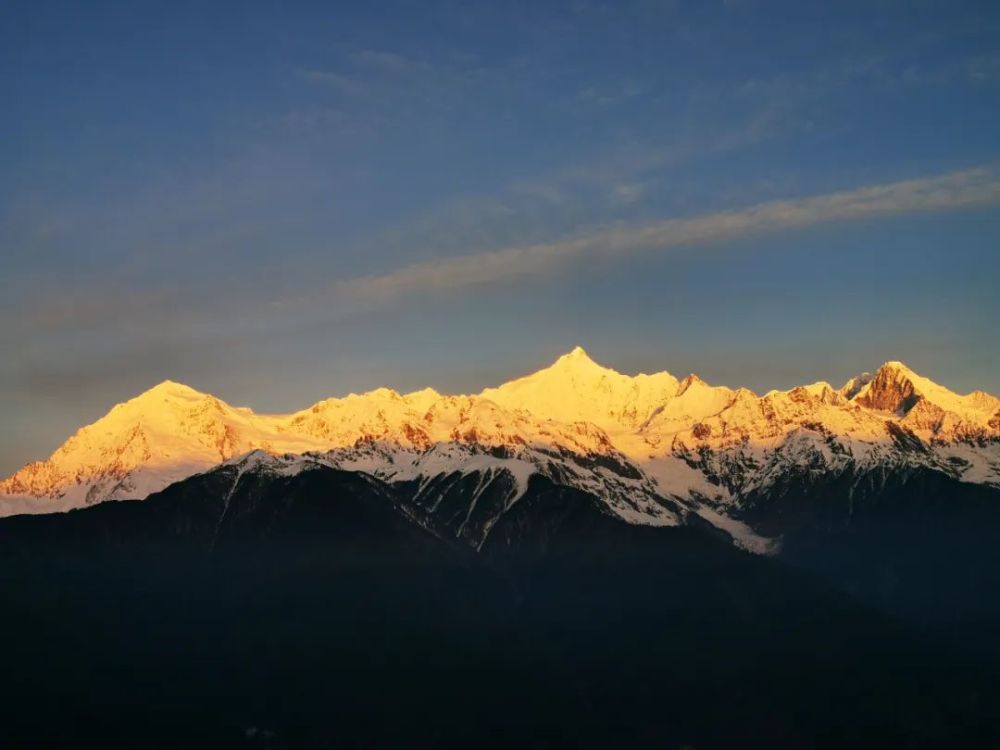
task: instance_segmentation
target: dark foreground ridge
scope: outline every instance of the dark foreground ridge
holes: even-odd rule
[[[403,491],[361,474],[321,469],[286,477],[261,473],[235,483],[227,467],[181,482],[142,502],[109,503],[63,515],[9,518],[0,522],[0,594],[4,603],[4,670],[0,745],[4,747],[620,747],[693,748],[996,747],[1000,702],[991,664],[949,649],[783,562],[744,554],[706,529],[633,527],[607,514],[601,502],[585,493],[542,480],[497,521],[479,552],[460,542]],[[803,540],[802,560],[814,552]]]

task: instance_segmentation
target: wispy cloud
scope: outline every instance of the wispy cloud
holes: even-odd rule
[[[261,315],[248,315],[247,299],[254,296],[249,286],[234,282],[197,301],[164,286],[120,293],[121,283],[103,288],[86,287],[33,298],[30,303],[0,307],[0,343],[17,348],[32,334],[36,356],[42,356],[50,344],[64,354],[67,346],[89,347],[90,335],[104,337],[107,327],[142,338],[151,327],[157,339],[198,341],[215,336],[224,321],[229,338],[241,326],[257,332],[351,317],[382,305],[434,293],[520,282],[606,259],[626,260],[641,253],[657,253],[835,221],[845,221],[1000,204],[1000,174],[994,164],[972,169],[806,197],[770,201],[731,210],[641,222],[621,222],[583,230],[555,239],[519,244],[412,263],[387,272],[344,279],[311,287],[301,285],[298,293],[257,299]]]
[[[973,169],[801,198],[771,201],[744,208],[685,218],[673,218],[637,225],[621,225],[562,240],[455,257],[442,261],[417,263],[386,273],[336,282],[331,291],[335,299],[387,300],[401,296],[471,286],[497,284],[547,274],[566,266],[602,257],[622,257],[641,252],[663,252],[685,246],[725,241],[745,236],[844,220],[853,220],[932,211],[946,211],[1000,203],[1000,176],[992,166]]]
[[[838,94],[857,95],[859,88],[867,87],[885,91],[930,86],[973,84],[977,85],[994,84],[1000,79],[1000,56],[994,53],[935,60],[911,50],[907,52],[886,53],[882,51],[866,55],[850,56],[809,69],[783,72],[770,77],[752,77],[745,80],[734,91],[734,96],[757,101],[784,102],[790,109],[810,101],[820,101]]]
[[[380,252],[388,250],[413,262],[429,257],[469,253],[537,243],[554,236],[577,231],[585,225],[604,225],[651,211],[665,212],[664,202],[675,206],[691,196],[672,174],[685,165],[754,147],[778,137],[789,126],[764,108],[743,119],[720,128],[704,126],[701,132],[679,136],[661,143],[631,141],[583,155],[579,158],[492,187],[481,194],[463,195],[442,202],[371,237],[368,245]]]
[[[438,69],[436,65],[426,60],[411,58],[395,52],[383,50],[365,49],[351,55],[352,60],[359,66],[376,69],[389,74],[416,74],[431,73]]]
[[[370,85],[359,77],[333,70],[307,69],[300,69],[299,73],[304,79],[317,83],[327,85],[349,96],[367,96],[370,92]]]
[[[451,69],[439,67],[425,60],[414,59],[389,51],[366,49],[346,55],[346,64],[343,69],[300,68],[295,71],[303,78],[314,83],[328,86],[347,96],[358,97],[367,97],[373,93],[373,88],[388,83],[412,83],[414,78],[429,78],[438,73],[452,72]]]
[[[641,199],[646,187],[642,183],[636,182],[616,184],[611,190],[611,197],[612,201],[620,204],[628,204],[633,203]]]

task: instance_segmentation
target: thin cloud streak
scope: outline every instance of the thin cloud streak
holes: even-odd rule
[[[639,226],[618,226],[574,238],[457,257],[441,261],[416,263],[392,272],[337,282],[332,289],[335,299],[390,300],[400,296],[506,282],[548,274],[561,267],[603,257],[620,257],[642,252],[662,252],[685,246],[719,242],[752,235],[803,227],[838,220],[854,220],[933,211],[948,211],[1000,203],[1000,176],[993,167],[980,167],[935,176],[862,187],[813,197],[771,201],[745,208],[687,218],[667,219]]]

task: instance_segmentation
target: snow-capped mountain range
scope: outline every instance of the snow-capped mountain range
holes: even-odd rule
[[[600,497],[609,512],[634,524],[677,525],[699,517],[722,529],[743,547],[766,552],[774,541],[753,530],[746,509],[790,478],[845,476],[858,483],[877,475],[921,467],[960,481],[1000,488],[1000,399],[980,391],[961,396],[918,375],[899,362],[887,362],[873,374],[862,374],[838,389],[825,382],[759,395],[743,388],[712,387],[693,374],[679,380],[667,372],[630,376],[599,366],[579,346],[545,369],[474,395],[449,396],[428,389],[404,395],[385,388],[326,400],[287,416],[258,414],[169,380],[116,407],[98,421],[79,430],[47,460],[30,464],[0,483],[0,515],[65,511],[110,500],[141,499],[179,480],[226,463],[245,469],[292,473],[318,465],[363,472],[392,483],[413,483],[418,500],[432,510],[445,478],[475,477],[468,494],[468,519],[480,495],[502,483],[501,511],[515,504],[536,474]],[[480,542],[489,529],[487,521],[469,541]]]

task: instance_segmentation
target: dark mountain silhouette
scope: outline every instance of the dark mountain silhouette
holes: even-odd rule
[[[238,467],[225,466],[173,485],[141,502],[108,503],[65,514],[13,517],[0,522],[0,594],[5,604],[5,663],[2,699],[4,746],[371,747],[509,746],[566,747],[988,747],[997,740],[998,695],[991,664],[928,640],[834,588],[776,560],[741,552],[712,528],[631,526],[610,513],[599,497],[538,477],[519,501],[496,520],[478,552],[416,501],[411,487],[390,485],[363,474],[320,468],[286,476],[265,471],[237,476]]]

